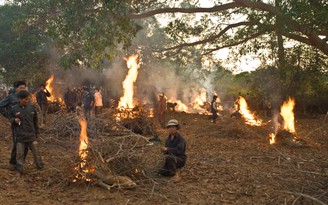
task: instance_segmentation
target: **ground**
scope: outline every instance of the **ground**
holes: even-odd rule
[[[137,187],[133,189],[115,189],[107,190],[97,186],[84,183],[72,183],[69,178],[73,173],[74,158],[77,154],[78,138],[68,138],[65,143],[54,138],[47,139],[41,134],[39,140],[45,164],[45,169],[39,171],[35,168],[31,154],[28,155],[24,175],[20,177],[15,172],[8,169],[8,161],[12,145],[9,125],[4,117],[0,119],[0,135],[2,147],[0,154],[0,204],[139,204],[328,204],[328,122],[323,122],[323,117],[315,118],[307,118],[296,115],[296,128],[300,141],[296,143],[275,145],[269,145],[268,135],[273,130],[270,123],[260,127],[253,127],[244,124],[243,119],[233,119],[225,117],[214,124],[209,121],[208,116],[195,114],[178,113],[170,112],[166,119],[176,118],[182,125],[181,132],[187,142],[187,163],[180,173],[182,180],[178,182],[173,182],[168,178],[158,176],[153,172],[151,182],[137,181]],[[156,125],[156,129],[163,142],[167,131]],[[147,147],[154,153],[159,153],[161,145],[155,144]],[[152,158],[152,154],[146,157]]]

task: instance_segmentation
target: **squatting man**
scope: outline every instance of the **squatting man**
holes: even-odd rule
[[[162,147],[161,150],[165,155],[165,161],[164,165],[159,171],[160,174],[164,176],[172,176],[174,181],[175,180],[180,180],[180,177],[176,170],[181,168],[185,165],[186,159],[186,153],[185,155],[186,147],[186,142],[184,138],[178,133],[180,126],[177,120],[173,119],[167,123],[166,129],[167,127],[168,136],[165,143],[165,147]]]

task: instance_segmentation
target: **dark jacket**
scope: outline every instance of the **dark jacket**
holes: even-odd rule
[[[83,99],[84,109],[88,110],[92,107],[94,102],[94,98],[92,94],[90,92],[86,92],[85,94],[84,92]]]
[[[36,140],[38,129],[38,121],[37,112],[35,106],[34,106],[30,104],[25,106],[17,105],[13,107],[12,113],[10,117],[10,121],[12,124],[15,134],[16,138],[16,142],[20,143],[21,142],[32,142]],[[21,121],[20,125],[16,123],[15,122],[15,118],[19,118]]]
[[[70,108],[71,107],[75,107],[76,105],[77,100],[77,96],[75,92],[69,91],[70,92],[66,92],[64,95],[64,99],[66,106]]]
[[[37,92],[36,96],[37,102],[39,106],[43,105],[47,105],[48,104],[47,97],[49,97],[52,95],[48,92],[50,91],[45,90],[45,92],[41,90]]]
[[[3,99],[0,102],[0,113],[4,116],[8,118],[9,118],[12,112],[13,107],[18,104],[18,100],[17,93],[14,93],[7,96]]]
[[[185,162],[186,158],[186,153],[185,155],[186,147],[186,142],[184,138],[178,133],[177,132],[173,139],[172,141],[170,136],[168,136],[165,143],[165,147],[169,148],[168,149],[167,151],[169,155],[170,154],[174,155],[180,158]]]

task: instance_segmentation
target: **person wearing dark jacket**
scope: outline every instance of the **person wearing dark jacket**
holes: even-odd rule
[[[13,107],[18,104],[18,100],[17,93],[22,90],[24,90],[26,89],[26,85],[25,81],[18,81],[14,83],[14,93],[12,93],[10,94],[0,101],[0,110],[2,115],[9,119],[9,118],[12,113]],[[14,126],[11,126],[12,132],[13,147],[11,153],[11,155],[9,163],[9,169],[14,170],[16,166],[16,146],[15,133],[13,127]],[[27,154],[27,149],[25,151]]]
[[[75,91],[73,91],[69,88],[67,88],[67,92],[64,95],[64,101],[66,106],[67,112],[74,112],[76,108],[77,96]]]
[[[218,113],[217,105],[217,101],[216,103],[217,97],[217,95],[214,95],[211,102],[211,105],[212,121],[210,122],[215,123],[218,116],[217,111]]]
[[[89,120],[91,117],[91,108],[93,107],[94,103],[94,95],[91,93],[89,88],[85,88],[84,91],[83,97],[83,101],[84,115],[85,119]]]
[[[34,161],[38,170],[43,168],[43,163],[38,148],[38,144],[36,140],[38,131],[38,120],[36,107],[30,104],[30,94],[27,90],[23,90],[17,93],[19,102],[15,107],[14,105],[10,118],[10,122],[12,123],[16,138],[16,148],[17,152],[16,159],[17,163],[16,164],[16,169],[21,175],[23,172],[23,166],[25,162],[26,154],[24,150],[28,147],[31,151],[33,155]]]
[[[160,174],[164,176],[174,176],[175,181],[180,179],[180,177],[177,173],[177,169],[181,168],[185,165],[186,159],[187,158],[185,153],[186,149],[186,142],[184,138],[178,133],[180,126],[177,120],[173,119],[168,122],[167,127],[166,125],[169,135],[167,138],[165,143],[165,147],[162,147],[162,151],[165,155],[165,161],[164,165],[159,171]]]
[[[44,123],[46,114],[48,105],[48,102],[47,97],[49,97],[51,96],[50,92],[46,89],[44,84],[42,84],[40,85],[40,89],[37,93],[36,96],[37,102],[41,109],[42,117],[43,115],[42,119],[44,121],[40,123],[43,125]]]

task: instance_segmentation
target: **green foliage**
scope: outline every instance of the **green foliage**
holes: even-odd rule
[[[26,80],[32,83],[37,82],[45,73],[44,67],[46,62],[47,56],[43,49],[46,42],[46,37],[39,31],[37,27],[30,27],[22,32],[17,32],[24,23],[24,15],[21,11],[21,7],[12,5],[5,5],[0,7],[0,15],[2,20],[0,22],[0,66],[5,68],[5,71],[0,74],[4,76],[5,81],[9,84],[17,80]]]

